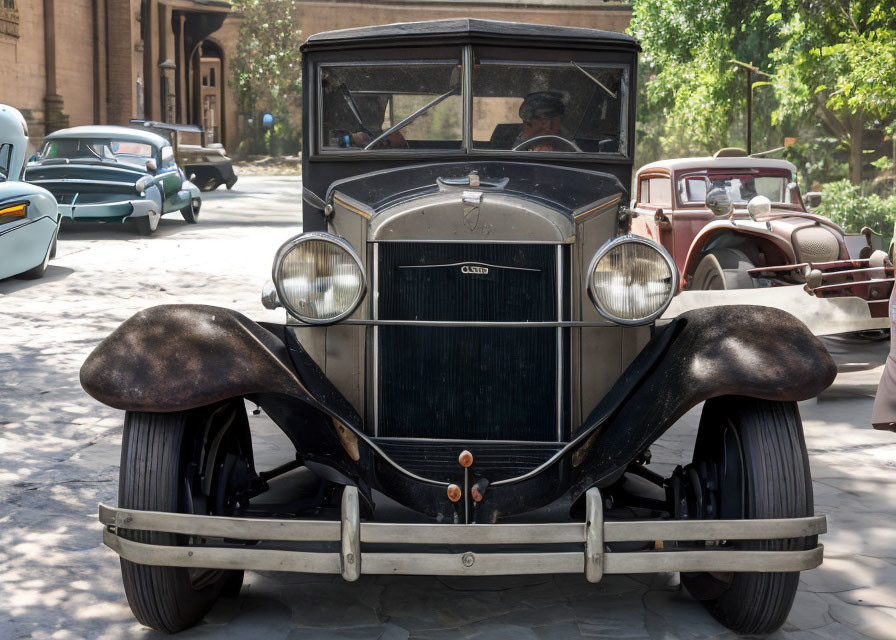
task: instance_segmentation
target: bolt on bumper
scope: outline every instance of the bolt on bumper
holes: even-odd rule
[[[99,506],[99,521],[104,525],[103,542],[123,558],[139,564],[196,568],[341,574],[348,581],[356,580],[363,574],[438,575],[517,575],[559,573],[584,573],[589,582],[598,582],[604,574],[713,571],[718,572],[767,572],[802,571],[821,565],[824,546],[792,551],[741,550],[737,546],[687,550],[663,548],[650,551],[622,552],[607,551],[606,543],[617,542],[755,540],[806,538],[827,532],[825,516],[785,519],[658,521],[604,521],[600,491],[594,487],[586,493],[586,523],[458,525],[361,522],[357,488],[348,486],[343,493],[341,522],[236,518],[141,511]],[[585,551],[477,552],[454,553],[361,551],[361,544],[441,545],[546,545],[579,543]],[[132,541],[120,535],[122,529],[172,533],[209,539],[226,539],[232,546],[172,546]],[[233,546],[234,540],[340,543],[340,552],[319,552]]]

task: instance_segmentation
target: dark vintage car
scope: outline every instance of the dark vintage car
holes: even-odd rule
[[[155,232],[163,215],[178,212],[190,225],[198,222],[201,204],[200,190],[187,179],[175,160],[173,148],[167,139],[152,132],[117,126],[82,126],[56,131],[46,137],[40,150],[26,166],[25,180],[49,190],[58,202],[60,216],[65,220],[83,222],[129,222],[139,234],[148,236]]]
[[[132,126],[149,130],[167,138],[172,145],[176,161],[193,183],[202,191],[212,191],[224,184],[229,191],[237,181],[231,158],[227,156],[223,145],[219,143],[207,143],[205,131],[195,125],[176,124],[163,122],[132,119],[130,122]]]
[[[288,311],[285,324],[257,323],[230,309],[189,304],[152,307],[127,320],[94,350],[81,369],[82,386],[96,399],[125,411],[118,507],[100,506],[104,542],[121,556],[124,587],[133,612],[142,623],[171,633],[197,622],[219,596],[235,592],[246,569],[328,573],[356,581],[361,574],[483,575],[577,573],[596,583],[604,574],[679,571],[686,586],[721,622],[740,632],[770,633],[789,615],[801,571],[821,563],[825,517],[814,515],[810,473],[797,402],[816,396],[835,378],[835,363],[805,326],[781,310],[750,306],[698,309],[660,325],[655,322],[679,288],[676,264],[659,243],[625,234],[632,168],[637,42],[627,35],[592,30],[461,19],[345,30],[314,35],[304,44],[303,231],[278,250],[264,304]],[[692,461],[665,477],[649,468],[651,444],[685,412],[706,400]],[[269,471],[256,468],[245,402],[255,403],[283,430],[295,449],[294,461]],[[310,492],[283,494],[284,480],[299,473],[313,482]],[[264,500],[278,486],[279,500]]]
[[[848,234],[829,219],[807,211],[796,182],[796,166],[785,160],[750,157],[741,149],[723,149],[713,157],[678,158],[651,163],[639,169],[636,178],[636,193],[632,205],[631,232],[660,242],[673,256],[680,273],[682,287],[694,290],[735,289],[774,286],[799,285],[818,298],[855,297],[865,301],[870,318],[887,318],[887,301],[893,286],[893,268],[886,253],[873,246],[871,230],[865,228],[861,234]],[[861,318],[855,317],[856,326],[862,329]]]

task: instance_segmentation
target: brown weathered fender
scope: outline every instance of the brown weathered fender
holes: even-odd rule
[[[697,309],[681,314],[648,344],[586,420],[579,437],[593,429],[593,434],[578,447],[573,458],[574,466],[587,467],[589,458],[609,461],[620,468],[655,440],[682,415],[701,402],[718,396],[746,396],[775,401],[800,401],[814,398],[832,383],[837,373],[836,366],[823,344],[794,316],[781,310],[762,306],[731,305]],[[656,358],[649,353],[653,343],[659,344],[664,340],[669,342],[663,354]],[[587,473],[580,484],[586,488],[597,479]]]
[[[240,313],[223,308],[201,305],[164,305],[145,309],[128,319],[94,349],[80,369],[81,386],[93,397],[107,405],[123,410],[160,412],[186,410],[215,403],[225,399],[252,393],[280,393],[310,400],[310,395],[295,373],[286,347],[278,338]]]

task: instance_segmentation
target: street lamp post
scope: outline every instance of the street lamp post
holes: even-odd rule
[[[746,146],[748,155],[752,155],[752,102],[753,80],[753,74],[760,74],[768,78],[773,77],[769,74],[764,72],[752,65],[741,62],[735,59],[728,60],[737,67],[744,69],[747,75],[746,96],[747,107],[746,130]]]

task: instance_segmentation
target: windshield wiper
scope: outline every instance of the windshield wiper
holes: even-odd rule
[[[362,131],[368,135],[373,136],[372,132],[365,124],[358,108],[350,92],[345,83],[340,83],[339,88],[340,92],[349,109]]]
[[[612,91],[598,79],[575,62],[570,60],[570,64],[580,71],[610,95],[613,99],[617,99],[618,94]]]
[[[363,150],[369,150],[381,141],[393,133],[403,128],[415,120],[424,113],[459,91],[459,84],[444,94],[436,98],[382,133],[365,146]]]

